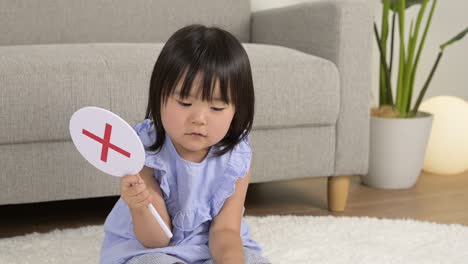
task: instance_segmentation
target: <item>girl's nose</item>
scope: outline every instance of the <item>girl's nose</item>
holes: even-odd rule
[[[197,125],[201,126],[199,125],[205,125],[205,123],[203,121],[199,120],[194,120],[193,119],[192,124]]]
[[[202,109],[198,109],[197,111],[196,109],[191,117],[191,123],[195,125],[206,125],[205,111]]]

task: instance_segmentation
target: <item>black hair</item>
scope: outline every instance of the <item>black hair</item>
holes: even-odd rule
[[[231,150],[251,132],[254,115],[254,106],[255,102],[252,76],[250,64],[247,54],[240,42],[230,33],[218,27],[208,27],[201,25],[195,24],[178,29],[166,42],[155,63],[150,82],[148,102],[145,119],[152,119],[156,132],[156,142],[148,148],[152,151],[159,151],[165,142],[165,132],[161,119],[161,105],[167,102],[168,97],[174,94],[176,86],[179,82],[183,81],[179,95],[183,100],[189,96],[193,81],[198,74],[202,73],[202,87],[200,87],[202,99],[211,101],[217,79],[220,85],[221,99],[226,103],[233,104],[235,108],[235,113],[230,126],[224,138],[216,144],[221,149],[213,155],[220,156]]]

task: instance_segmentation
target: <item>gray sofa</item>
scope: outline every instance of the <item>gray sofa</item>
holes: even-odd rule
[[[366,174],[368,167],[368,158],[372,21],[371,11],[364,1],[326,0],[303,3],[282,8],[251,12],[250,1],[208,0],[198,1],[128,0],[42,0],[18,1],[0,0],[0,204],[14,204],[119,195],[119,179],[105,175],[86,162],[74,147],[68,131],[69,119],[76,109],[91,105],[106,108],[121,116],[132,125],[144,119],[149,79],[154,63],[165,41],[174,31],[188,24],[196,23],[219,26],[231,32],[243,43],[251,61],[256,97],[256,114],[251,139],[253,151],[252,182],[265,182],[310,177],[328,177],[329,209],[339,211],[344,209],[348,192],[349,176]]]

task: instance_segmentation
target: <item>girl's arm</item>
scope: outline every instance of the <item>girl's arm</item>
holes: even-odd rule
[[[236,182],[235,191],[225,202],[219,213],[214,219],[211,224],[209,234],[209,247],[214,263],[219,264],[235,264],[244,263],[243,256],[243,245],[240,234],[242,217],[245,198],[250,178],[250,169],[245,176]]]
[[[156,182],[153,175],[154,169],[145,166],[138,175],[134,175],[139,183],[135,185],[135,181],[127,188],[134,188],[133,196],[127,195],[126,199],[124,198],[129,206],[132,217],[134,233],[138,241],[147,248],[153,248],[168,247],[170,240],[164,232],[163,230],[148,208],[148,203],[151,203],[159,214],[170,230],[172,230],[171,222],[160,187]],[[121,184],[121,193],[124,193],[125,184]]]

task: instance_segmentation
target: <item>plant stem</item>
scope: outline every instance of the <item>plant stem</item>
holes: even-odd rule
[[[406,61],[406,65],[404,73],[404,85],[405,89],[403,91],[403,99],[402,106],[404,111],[402,112],[406,113],[409,111],[410,99],[409,95],[410,96],[412,88],[412,86],[410,86],[410,79],[409,77],[411,73],[413,57],[414,45],[414,41],[415,37],[413,35],[413,21],[414,23],[413,19],[411,22],[408,41],[408,56]]]
[[[410,78],[411,78],[411,83],[412,87],[414,85],[415,77],[417,70],[418,65],[420,56],[423,48],[428,31],[437,2],[437,0],[433,0],[433,4],[432,4],[428,19],[427,20],[423,35],[421,41],[419,45],[417,54],[414,62],[414,66],[412,70]],[[421,98],[421,91],[419,96],[417,97]]]
[[[457,41],[462,39],[467,33],[468,35],[468,27],[464,29],[464,30],[448,41],[440,45],[440,50],[437,58],[425,83],[419,95],[416,103],[414,108],[412,112],[416,113],[429,85],[431,81],[437,67],[440,61],[444,51],[445,47]]]
[[[396,18],[395,20],[396,14],[397,13],[393,12],[392,19],[392,27],[391,44],[391,49],[389,69],[390,77],[391,78],[393,62],[393,58],[394,42],[395,24]],[[393,103],[393,98],[392,100],[392,105]]]
[[[441,58],[443,54],[443,50],[440,50],[437,58],[425,83],[419,95],[414,107],[412,111],[414,114],[417,113],[419,107],[423,98],[430,83],[437,67]]]
[[[386,78],[385,67],[386,61],[382,61],[382,55],[380,62],[380,66],[379,99],[379,105],[384,105],[390,103],[391,98],[388,98],[388,94],[387,90],[389,89]],[[381,46],[383,53],[386,54],[387,52],[388,25],[388,16],[389,12],[390,0],[384,0],[383,3],[382,26],[381,33],[381,40],[377,42],[379,42]]]
[[[383,51],[383,50],[377,29],[377,26],[374,21],[374,31],[378,46],[380,55],[380,59],[383,65],[382,65],[384,69],[383,68],[384,74],[384,78],[387,89],[386,90],[387,94],[387,98],[392,98],[391,92],[392,90],[391,86],[390,77],[388,66],[386,62],[386,55]],[[383,105],[381,104],[380,104],[378,105]]]
[[[413,70],[416,67],[413,60],[413,56],[416,45],[418,41],[419,31],[422,19],[425,13],[426,8],[427,6],[428,0],[423,0],[423,1],[419,10],[416,25],[415,30],[411,44],[410,48],[411,50],[411,58],[410,62]],[[406,106],[406,110],[409,111],[412,100],[412,96],[414,88],[414,81],[412,78],[413,74],[412,70],[408,72],[408,76],[410,80],[409,87],[412,87],[411,88],[408,94],[408,101]]]
[[[399,30],[400,40],[400,45],[399,68],[398,79],[397,92],[397,96],[396,107],[400,115],[404,115],[404,109],[403,92],[405,88],[404,86],[405,70],[405,62],[406,58],[405,53],[405,38],[404,34],[405,16],[405,0],[399,0],[398,3]]]

